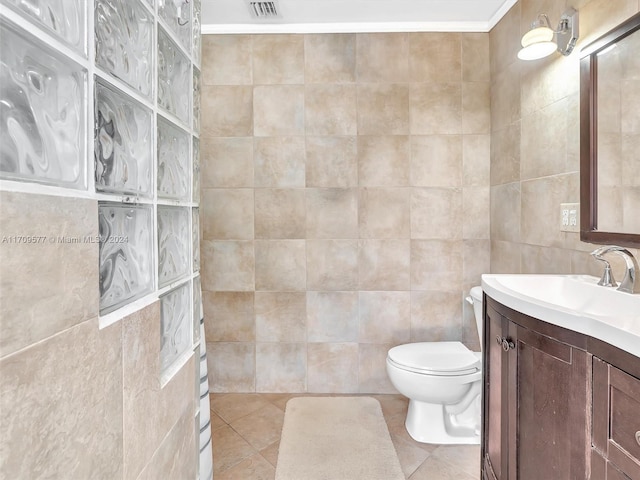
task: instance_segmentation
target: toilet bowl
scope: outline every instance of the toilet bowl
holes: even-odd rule
[[[418,442],[440,444],[480,444],[480,402],[482,370],[481,352],[473,352],[461,343],[462,342],[424,342],[399,345],[389,350],[386,362],[387,372],[391,382],[398,391],[410,400],[405,425],[410,436]],[[479,335],[482,339],[482,291],[480,287],[474,287],[467,298],[473,305]]]

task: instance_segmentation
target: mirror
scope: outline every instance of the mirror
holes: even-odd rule
[[[581,155],[581,240],[592,243],[613,244],[640,248],[640,13],[632,17],[582,50],[581,67],[581,105],[580,109],[581,121],[580,145]]]

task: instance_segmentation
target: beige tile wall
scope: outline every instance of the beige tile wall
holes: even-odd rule
[[[98,245],[94,243],[64,243],[48,240],[44,243],[28,244],[0,240],[0,477],[5,478],[59,478],[80,479],[97,478],[131,480],[146,478],[194,478],[196,470],[195,401],[195,366],[193,357],[163,388],[160,384],[160,308],[159,301],[101,330],[98,324]],[[0,193],[0,222],[3,236],[89,237],[98,236],[96,200],[7,192]]]
[[[393,392],[385,371],[386,352],[392,346],[410,341],[462,340],[476,349],[478,342],[471,310],[462,303],[467,292],[489,268],[490,238],[489,212],[490,98],[489,34],[476,33],[387,33],[383,34],[249,35],[204,36],[203,46],[202,207],[202,272],[210,384],[214,392]]]
[[[491,271],[495,273],[511,272],[532,273],[583,273],[601,275],[601,267],[588,254],[597,246],[580,242],[578,233],[560,232],[559,203],[580,201],[579,176],[579,61],[581,48],[640,10],[638,0],[581,0],[577,2],[536,0],[520,0],[490,32],[491,76]],[[553,22],[557,22],[562,12],[571,5],[579,10],[580,38],[573,54],[566,58],[557,53],[541,60],[526,62],[516,59],[521,36],[538,13],[547,13]],[[622,262],[612,257],[617,278],[622,278]]]

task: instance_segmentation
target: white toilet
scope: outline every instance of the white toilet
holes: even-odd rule
[[[389,350],[386,362],[388,375],[395,388],[410,400],[405,426],[412,438],[419,442],[438,444],[480,444],[480,424],[481,364],[481,353],[471,351],[460,342],[423,342],[400,345]],[[482,339],[482,290],[479,286],[471,289],[467,302],[472,302],[479,335]]]

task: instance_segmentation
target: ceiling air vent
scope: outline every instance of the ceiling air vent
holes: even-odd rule
[[[259,19],[276,19],[281,17],[278,10],[278,4],[274,1],[263,1],[257,2],[249,1],[248,3],[250,12],[253,17]]]

